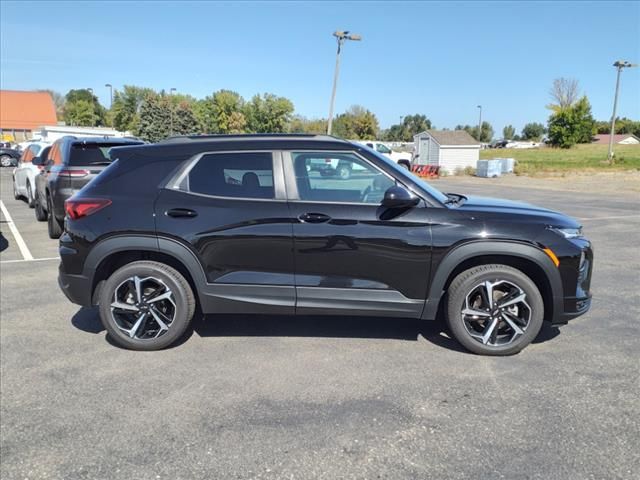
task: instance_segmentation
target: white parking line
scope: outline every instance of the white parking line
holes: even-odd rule
[[[604,220],[615,219],[636,218],[640,218],[640,215],[624,215],[622,216],[614,216],[592,217],[582,217],[578,219],[581,220],[586,221],[593,220]]]
[[[13,235],[22,255],[24,260],[28,260],[30,261],[34,259],[18,229],[16,227],[9,213],[2,200],[0,200],[0,208],[6,220],[6,222]]]
[[[14,263],[29,262],[47,261],[56,260],[60,260],[60,257],[48,257],[48,258],[26,259],[8,260],[0,261],[0,264]]]

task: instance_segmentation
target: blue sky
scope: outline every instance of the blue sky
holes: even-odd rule
[[[611,63],[620,58],[640,64],[640,2],[315,2],[247,2],[225,3],[187,2],[15,2],[4,0],[0,3],[0,82],[3,89],[49,88],[65,93],[72,88],[92,87],[104,105],[109,103],[105,83],[147,86],[157,89],[173,87],[199,98],[221,88],[236,90],[246,97],[262,91],[290,97],[299,113],[311,118],[327,116],[335,58],[335,40],[330,34],[338,28],[362,34],[363,42],[351,42],[344,48],[335,111],[340,112],[353,104],[362,104],[376,113],[383,128],[398,122],[401,115],[423,112],[440,128],[477,123],[477,104],[483,104],[483,118],[491,122],[498,135],[504,125],[511,123],[519,130],[527,121],[546,122],[549,87],[555,77],[578,78],[582,91],[589,96],[596,119],[607,119],[611,114],[615,76]],[[640,120],[640,67],[623,72],[618,114]]]

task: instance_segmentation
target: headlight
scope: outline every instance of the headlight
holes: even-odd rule
[[[583,236],[581,227],[577,228],[554,227],[550,226],[548,229],[562,236],[567,239],[578,238]]]

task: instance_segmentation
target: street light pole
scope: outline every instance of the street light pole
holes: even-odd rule
[[[613,65],[617,70],[617,75],[615,93],[614,98],[613,111],[611,121],[611,126],[609,143],[608,154],[608,161],[612,163],[614,155],[613,150],[613,139],[615,131],[615,124],[617,104],[621,72],[623,68],[628,68],[638,66],[627,61],[616,61]]]
[[[481,137],[482,119],[482,107],[481,105],[477,105],[477,107],[479,110],[479,114],[478,133],[478,141],[481,142]]]
[[[172,98],[170,98],[170,133],[171,137],[173,135],[173,131],[174,111]],[[171,87],[173,88],[170,88],[170,97],[172,97],[174,92],[176,91],[176,88]]]
[[[104,86],[110,89],[110,109],[112,108],[113,104],[113,86],[110,84],[108,83]]]
[[[347,40],[360,41],[362,36],[355,34],[349,34],[349,31],[337,31],[332,34],[337,38],[337,43],[338,43],[334,76],[333,85],[330,103],[329,116],[328,121],[327,134],[331,136],[332,128],[334,109],[334,104],[339,73],[340,61],[340,54],[343,43]]]

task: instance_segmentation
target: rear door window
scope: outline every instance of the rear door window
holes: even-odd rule
[[[225,153],[204,155],[190,171],[180,188],[195,193],[216,196],[242,198],[274,199],[275,194],[273,176],[273,155],[269,152],[248,152],[246,153]]]

